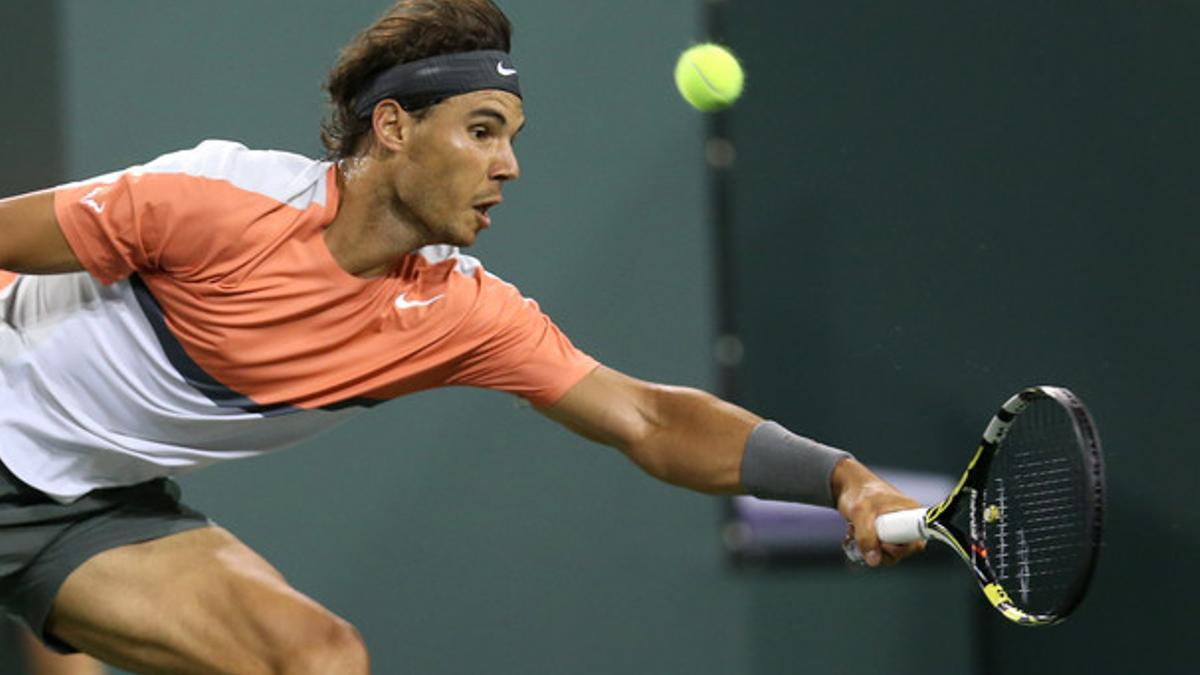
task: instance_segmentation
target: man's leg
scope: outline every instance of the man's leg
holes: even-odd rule
[[[59,591],[47,624],[48,632],[72,646],[119,667],[139,673],[254,674],[262,673],[359,675],[369,672],[365,647],[354,628],[290,586],[271,565],[221,527],[202,527],[151,541],[111,549],[93,557],[69,575]]]

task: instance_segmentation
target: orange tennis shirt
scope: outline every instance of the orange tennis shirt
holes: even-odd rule
[[[384,278],[362,279],[342,271],[324,244],[323,232],[338,210],[334,165],[277,151],[252,151],[234,143],[208,140],[193,149],[165,155],[145,165],[56,189],[55,210],[63,232],[87,272],[52,276],[0,276],[0,434],[0,458],[20,479],[65,502],[95,488],[130,484],[232,458],[258,454],[298,442],[378,402],[436,386],[469,385],[510,392],[541,406],[552,404],[598,364],[576,348],[534,302],[452,246],[431,246],[410,254]]]

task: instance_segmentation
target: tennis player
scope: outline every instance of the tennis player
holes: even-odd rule
[[[835,507],[847,518],[870,565],[902,558],[914,549],[879,545],[872,524],[880,513],[917,506],[846,453],[815,442],[704,392],[641,381],[603,366],[577,348],[533,302],[460,251],[489,227],[506,185],[521,174],[512,143],[524,124],[517,65],[510,59],[510,22],[489,0],[402,0],[345,47],[325,84],[334,109],[321,134],[330,156],[321,161],[214,140],[105,176],[0,201],[0,268],[13,271],[0,281],[0,603],[60,652],[82,651],[134,672],[209,673],[366,673],[368,656],[356,629],[289,585],[273,567],[227,531],[181,503],[172,475],[289,446],[381,402],[436,386],[469,385],[510,392],[577,433],[621,450],[638,466],[663,481],[710,493],[745,493]]]

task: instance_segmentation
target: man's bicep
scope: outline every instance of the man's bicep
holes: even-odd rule
[[[654,405],[654,385],[636,379],[601,365],[597,367],[571,388],[554,405],[539,409],[543,414],[579,434],[597,442],[624,450],[628,448],[648,433],[652,425]]]
[[[47,190],[0,200],[0,269],[21,273],[43,274],[79,271],[84,269],[66,239],[58,222],[55,211],[53,191]]]

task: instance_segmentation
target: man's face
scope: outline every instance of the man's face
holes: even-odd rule
[[[500,203],[502,184],[519,176],[519,169],[512,143],[524,123],[521,100],[513,94],[496,90],[484,90],[452,97],[434,106],[425,117],[409,125],[402,158],[393,174],[397,208],[411,218],[429,244],[471,245],[480,230],[490,226],[489,209]]]

